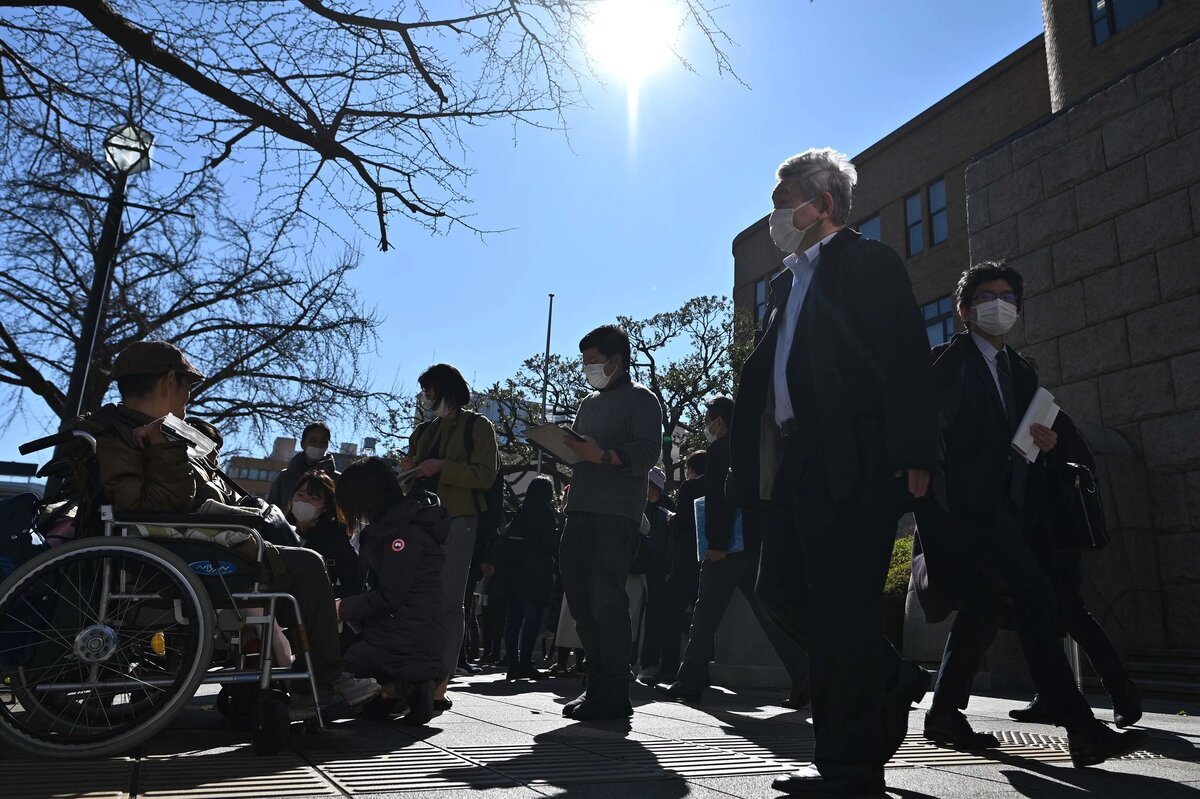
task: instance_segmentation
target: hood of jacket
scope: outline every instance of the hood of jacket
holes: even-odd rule
[[[416,499],[406,499],[395,504],[387,511],[382,519],[367,526],[363,531],[363,536],[370,537],[377,535],[389,536],[399,529],[406,528],[410,529],[415,528],[420,530],[438,544],[443,545],[449,537],[450,521],[445,509],[438,505]]]

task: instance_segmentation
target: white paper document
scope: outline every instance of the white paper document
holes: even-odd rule
[[[1033,463],[1037,458],[1040,451],[1036,445],[1029,430],[1033,424],[1040,424],[1048,428],[1052,426],[1057,417],[1060,409],[1055,402],[1053,395],[1044,388],[1039,387],[1031,401],[1020,423],[1011,443],[1014,449],[1024,457],[1029,463]]]
[[[577,454],[563,443],[564,434],[578,436],[566,423],[549,423],[526,428],[525,436],[529,443],[553,456],[565,464],[570,465],[577,463],[580,459]]]
[[[164,437],[173,440],[182,440],[188,443],[188,457],[205,458],[216,448],[216,444],[204,434],[194,427],[173,414],[167,413],[162,426]]]

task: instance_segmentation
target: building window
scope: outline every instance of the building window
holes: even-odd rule
[[[930,244],[934,246],[948,239],[948,221],[946,197],[945,182],[944,178],[928,185],[928,199],[930,226]]]
[[[920,196],[919,191],[905,198],[905,208],[907,231],[907,255],[911,256],[922,253],[924,244],[924,238]]]
[[[880,216],[877,214],[869,218],[861,221],[858,226],[859,233],[865,238],[881,241],[881,229]]]
[[[768,278],[764,277],[755,283],[755,321],[756,327],[762,327],[764,320],[765,314]]]
[[[1089,0],[1092,8],[1092,16],[1095,44],[1101,44],[1113,36],[1164,5],[1167,0]]]
[[[937,346],[948,341],[955,331],[954,302],[953,296],[947,296],[922,306],[922,312],[926,328],[927,336],[931,347]]]

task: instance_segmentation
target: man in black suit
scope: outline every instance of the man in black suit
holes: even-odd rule
[[[881,598],[899,517],[913,500],[926,492],[936,456],[936,420],[929,398],[928,342],[903,262],[894,251],[845,227],[857,173],[847,157],[830,149],[810,150],[788,159],[778,170],[770,226],[772,239],[787,255],[783,272],[772,281],[766,328],[742,370],[731,430],[730,496],[744,507],[768,509],[773,519],[763,541],[757,590],[761,603],[783,630],[808,651],[816,745],[815,764],[774,782],[778,791],[807,796],[879,795],[884,789],[884,765],[903,740],[910,704],[925,694],[928,673],[901,660],[882,633]]]
[[[1076,685],[1057,633],[1057,611],[1053,585],[1032,548],[1045,543],[1037,534],[1046,492],[1045,456],[1029,463],[1010,444],[1039,385],[1035,369],[1005,344],[1005,337],[1020,315],[1024,280],[1016,270],[1000,263],[982,263],[966,269],[957,285],[956,298],[959,314],[968,330],[933,350],[932,378],[943,438],[942,470],[934,490],[939,507],[949,511],[954,535],[971,537],[969,549],[978,564],[959,601],[959,611],[949,635],[935,685],[933,703],[925,718],[924,735],[931,741],[965,749],[983,749],[999,745],[993,734],[974,732],[960,709],[967,707],[972,679],[1005,614],[1005,593],[1013,597],[1013,620],[1041,702],[1053,717],[1068,730],[1072,760],[1079,768],[1134,751],[1145,743],[1144,732],[1119,734],[1097,720]],[[1029,430],[1038,449],[1045,454],[1056,448],[1057,434],[1043,425],[1033,424]],[[918,508],[918,522],[924,527],[923,517],[937,509]],[[922,544],[931,551],[938,545],[923,538]]]

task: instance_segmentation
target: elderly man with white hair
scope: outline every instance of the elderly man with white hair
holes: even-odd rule
[[[811,698],[816,740],[814,764],[775,781],[776,789],[803,796],[879,795],[885,790],[884,765],[903,741],[910,705],[928,689],[929,673],[902,660],[883,635],[880,606],[898,518],[927,492],[936,456],[936,418],[930,398],[928,341],[904,263],[893,250],[846,227],[857,172],[846,156],[827,148],[807,150],[785,161],[778,169],[769,224],[772,240],[786,255],[782,272],[772,281],[765,327],[742,371],[730,432],[730,497],[744,507],[768,511],[756,591],[766,613],[809,653]]]

